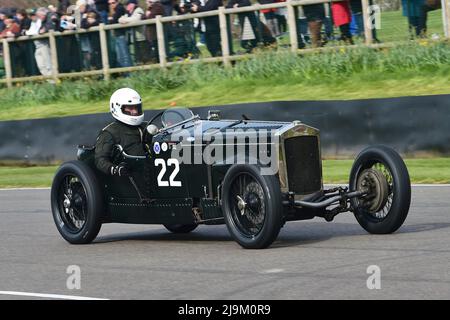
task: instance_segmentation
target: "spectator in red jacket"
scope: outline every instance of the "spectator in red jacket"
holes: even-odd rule
[[[0,33],[0,38],[12,38],[20,35],[21,30],[19,24],[17,24],[13,18],[9,16],[4,20],[5,26],[4,30]]]
[[[341,34],[341,40],[342,40],[349,44],[354,44],[351,34],[350,30],[351,16],[351,12],[349,2],[349,0],[343,0],[345,1],[332,2],[331,9],[332,7],[332,15],[335,26],[339,27]]]

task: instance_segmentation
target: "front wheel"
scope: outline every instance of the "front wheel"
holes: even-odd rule
[[[230,233],[233,237],[242,247],[252,249],[261,249],[270,246],[277,237],[282,226],[283,216],[283,210],[281,194],[279,182],[276,176],[272,175],[261,175],[259,167],[254,165],[234,165],[228,171],[224,178],[223,185],[223,191],[222,208],[226,224]]]
[[[403,223],[408,215],[411,199],[411,188],[409,175],[405,164],[399,154],[394,150],[385,146],[371,146],[362,151],[358,156],[355,161],[351,171],[349,185],[351,191],[363,191],[367,194],[363,197],[351,199],[351,203],[356,219],[363,228],[370,233],[375,234],[387,234],[395,232]]]
[[[92,242],[100,232],[103,210],[103,200],[101,191],[96,177],[92,169],[82,161],[71,161],[63,164],[58,170],[54,178],[51,190],[51,205],[54,221],[59,232],[64,239],[72,244],[86,244]]]

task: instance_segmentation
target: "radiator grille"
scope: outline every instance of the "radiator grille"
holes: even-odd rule
[[[300,136],[291,138],[285,140],[285,151],[289,191],[293,192],[296,194],[308,194],[316,192],[321,189],[321,182],[322,176],[318,137],[314,136]]]

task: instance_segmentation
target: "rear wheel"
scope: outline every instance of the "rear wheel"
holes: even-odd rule
[[[361,190],[366,191],[367,195],[360,198],[352,198],[351,203],[356,219],[363,228],[370,233],[377,234],[386,234],[394,232],[402,225],[406,218],[409,210],[411,198],[411,188],[409,175],[405,164],[397,152],[389,147],[383,146],[373,146],[367,148],[360,153],[354,163],[350,176],[350,191]]]
[[[174,224],[172,225],[164,225],[165,228],[170,231],[170,232],[179,234],[188,233],[192,231],[198,227],[198,225],[196,224],[182,225],[184,224]]]
[[[70,243],[75,244],[86,244],[91,242],[95,239],[99,232],[101,227],[101,219],[103,212],[103,200],[100,188],[96,177],[92,169],[84,163],[80,161],[71,161],[63,164],[58,170],[54,178],[51,191],[51,205],[54,221],[58,230],[63,238]]]
[[[279,182],[276,176],[272,175],[260,175],[260,167],[252,165],[235,165],[229,169],[224,179],[223,186],[223,191],[222,208],[225,220],[229,231],[233,237],[242,247],[252,249],[258,249],[265,248],[271,245],[278,235],[282,225],[283,211]]]

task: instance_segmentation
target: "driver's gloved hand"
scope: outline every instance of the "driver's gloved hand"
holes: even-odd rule
[[[123,163],[120,164],[111,168],[111,173],[113,176],[117,176],[122,177],[130,176],[131,173],[129,168],[128,168],[127,164]]]

